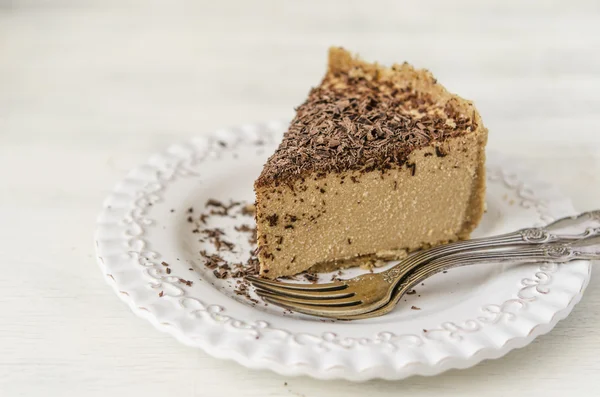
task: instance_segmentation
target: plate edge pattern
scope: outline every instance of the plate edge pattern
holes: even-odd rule
[[[181,285],[179,276],[160,274],[160,253],[145,249],[148,245],[143,236],[145,227],[152,225],[153,220],[148,218],[145,210],[149,203],[156,203],[162,199],[161,195],[167,184],[179,177],[187,177],[195,175],[192,168],[204,159],[212,151],[258,139],[272,139],[276,127],[270,126],[265,134],[263,127],[251,128],[249,133],[243,129],[225,132],[226,138],[233,142],[226,143],[217,137],[195,139],[194,144],[174,145],[164,153],[170,153],[167,157],[176,160],[166,168],[164,162],[147,163],[144,167],[154,170],[155,181],[145,181],[145,189],[136,191],[132,203],[132,207],[121,220],[121,226],[125,226],[125,234],[121,237],[126,239],[128,259],[134,260],[153,281],[153,288],[160,288],[164,282],[170,285],[168,296],[177,299],[179,307],[187,311],[188,315],[204,318],[208,316],[212,321],[250,332],[259,337],[265,332],[275,332],[284,339],[303,345],[312,344],[321,349],[327,349],[332,346],[349,349],[359,346],[375,345],[388,346],[395,350],[400,343],[418,347],[441,337],[459,341],[466,334],[480,331],[485,325],[497,323],[504,318],[510,320],[516,316],[516,312],[537,299],[536,294],[548,294],[553,274],[556,270],[556,264],[542,264],[532,277],[521,280],[521,287],[514,298],[498,304],[486,304],[480,309],[484,315],[458,323],[447,322],[420,335],[412,334],[397,334],[385,331],[378,333],[374,338],[341,338],[331,331],[321,335],[303,334],[294,334],[290,331],[273,328],[265,321],[248,322],[230,317],[222,305],[207,304],[197,299],[185,295],[185,286]],[[504,173],[499,167],[491,167],[488,171],[488,179],[498,182],[515,191],[520,200],[519,205],[536,210],[542,224],[554,219],[544,201],[536,197],[535,193],[514,175]],[[107,273],[107,279],[120,294],[123,299],[128,300],[129,293],[125,289],[120,289],[114,277]],[[133,301],[129,306],[146,312],[145,317],[155,315],[146,307],[137,307]],[[101,248],[98,248],[98,260],[102,268],[106,271]],[[204,142],[206,151],[198,151],[199,143]],[[153,323],[172,328],[155,318]],[[97,232],[96,246],[102,238]],[[111,211],[106,204],[103,211]],[[107,224],[102,222],[101,227]]]

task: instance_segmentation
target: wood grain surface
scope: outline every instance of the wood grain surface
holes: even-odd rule
[[[0,397],[25,396],[351,396],[597,396],[600,390],[600,277],[595,273],[584,297],[568,319],[529,346],[467,370],[454,370],[433,378],[416,377],[400,382],[375,381],[359,384],[340,381],[327,382],[304,378],[287,378],[265,371],[254,371],[186,347],[134,316],[106,285],[96,264],[92,237],[100,204],[113,185],[132,167],[166,145],[226,125],[288,117],[323,75],[327,46],[342,45],[370,60],[386,63],[406,61],[431,70],[450,90],[475,101],[490,131],[489,148],[515,156],[569,193],[578,211],[600,207],[600,3],[596,1],[359,1],[32,1],[0,0],[0,250],[3,265],[0,280]]]

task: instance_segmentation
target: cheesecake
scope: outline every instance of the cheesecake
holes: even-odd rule
[[[320,85],[311,90],[306,101],[297,108],[296,114],[275,153],[269,158],[255,183],[258,256],[261,276],[268,278],[293,275],[306,270],[320,271],[358,265],[377,259],[388,260],[400,258],[410,251],[467,238],[480,220],[484,211],[486,130],[477,111],[471,102],[448,92],[429,71],[416,69],[406,63],[386,67],[363,61],[341,48],[330,48],[327,72]]]

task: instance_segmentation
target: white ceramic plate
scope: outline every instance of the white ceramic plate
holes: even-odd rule
[[[494,265],[455,269],[431,278],[391,314],[375,319],[352,322],[339,322],[286,313],[274,306],[254,305],[235,295],[230,281],[218,279],[204,266],[199,252],[203,247],[187,221],[189,206],[200,210],[209,198],[254,201],[252,186],[266,159],[276,146],[285,128],[285,123],[275,122],[227,129],[171,147],[130,172],[107,199],[98,220],[96,243],[99,264],[109,283],[135,313],[147,319],[160,330],[169,333],[187,345],[200,348],[217,357],[232,359],[250,368],[267,368],[285,375],[307,375],[323,379],[342,378],[358,381],[376,378],[399,379],[416,374],[433,375],[451,368],[467,368],[485,359],[500,357],[515,348],[525,346],[537,336],[550,331],[557,322],[566,317],[580,299],[590,276],[591,264],[583,261],[560,265],[555,264],[508,266]],[[482,236],[501,233],[528,226],[538,226],[575,212],[570,202],[549,186],[538,182],[526,171],[492,153],[488,160],[487,212],[475,235]],[[233,220],[224,218],[221,227],[231,229]],[[246,260],[249,245],[236,259]],[[348,277],[362,272],[358,269],[345,272]],[[162,262],[168,263],[171,273],[167,274]],[[180,279],[193,281],[190,287]]]

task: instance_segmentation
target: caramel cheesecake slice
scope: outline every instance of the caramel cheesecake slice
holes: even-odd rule
[[[375,258],[392,259],[409,251],[468,237],[480,220],[484,209],[486,129],[472,103],[448,92],[428,71],[415,69],[406,63],[387,68],[361,61],[339,47],[329,51],[329,67],[321,84],[311,90],[307,100],[297,109],[297,113],[277,150],[268,160],[255,184],[258,251],[261,275],[270,278],[296,274],[308,269],[333,269],[357,264]]]

